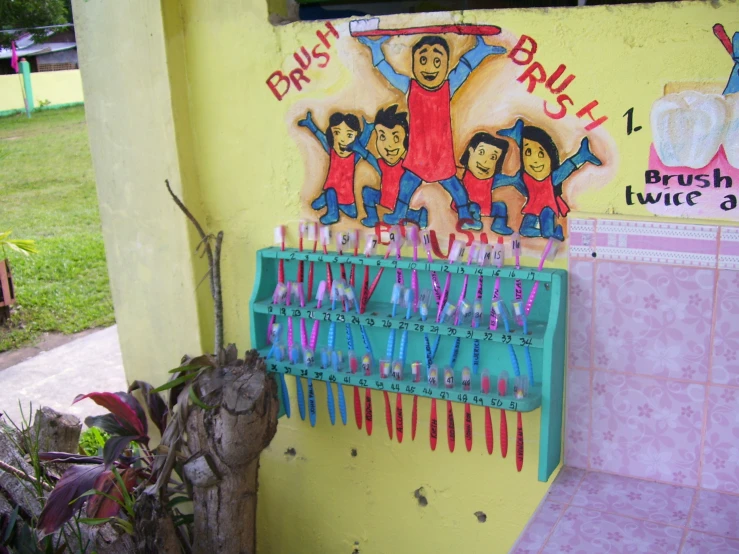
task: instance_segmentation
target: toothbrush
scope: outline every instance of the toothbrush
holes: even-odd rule
[[[515,269],[520,271],[520,253],[521,249],[520,242],[520,236],[517,232],[512,235],[512,250],[515,260]],[[519,278],[515,279],[514,291],[515,302],[521,302],[523,294],[522,287],[522,280]],[[516,317],[516,322],[519,326],[522,325],[521,316],[517,312]]]
[[[438,324],[441,320],[446,305],[450,287],[452,274],[448,271],[446,278],[444,288],[442,292],[437,310],[437,316],[436,320]],[[465,246],[463,242],[459,240],[455,240],[450,250],[448,257],[448,263],[451,265],[455,263],[457,259],[463,257]]]
[[[359,232],[356,230],[350,232],[351,239],[354,249],[353,254],[355,258],[358,256],[359,240]],[[355,275],[356,263],[352,263],[350,273],[349,284],[352,288],[355,286]]]
[[[470,404],[465,401],[464,424],[464,428],[465,446],[467,451],[470,452],[472,447],[473,432],[472,427],[472,421]],[[462,370],[462,390],[468,392],[471,390],[471,373],[468,367],[464,367]]]
[[[391,328],[389,334],[386,352],[386,359],[380,361],[380,377],[384,379],[390,376],[390,364],[394,357],[395,342],[397,329]],[[397,305],[401,302],[402,286],[396,282],[393,287],[391,298],[392,310],[391,317],[395,319],[397,311]],[[389,437],[392,441],[393,435],[392,415],[389,396],[387,390],[383,390],[383,394],[385,402],[385,409]]]
[[[424,333],[427,377],[427,381],[430,386],[436,387],[438,383],[438,368],[432,363],[436,353],[436,347],[432,350],[428,336],[428,333]],[[431,402],[430,425],[430,444],[432,451],[436,449],[437,441],[438,427],[436,403],[436,398],[431,397]],[[419,304],[419,311],[422,321],[426,322],[429,314],[428,307],[428,303],[430,300],[430,295],[423,292]],[[417,407],[417,403],[414,399],[414,411],[412,421],[416,422]],[[411,435],[415,435],[414,429]]]
[[[330,228],[326,226],[322,226],[320,229],[320,241],[322,246],[323,254],[326,255],[328,254],[328,245],[330,242]],[[326,279],[329,290],[331,289],[333,279],[331,265],[327,260],[326,263]]]
[[[358,367],[358,362],[355,355],[352,327],[348,322],[345,325],[347,345],[349,352],[349,368],[352,374],[357,373]],[[354,402],[355,418],[357,426],[361,430],[362,425],[361,402],[358,388],[355,384],[354,388]],[[353,305],[353,291],[350,286],[345,284],[342,292],[344,309],[347,314]],[[340,408],[342,417],[342,421],[346,426],[346,409],[344,397],[343,385],[337,382],[337,387],[340,400]]]
[[[284,224],[275,228],[274,233],[275,242],[280,244],[281,249],[284,253],[285,247],[285,236],[286,232]],[[278,284],[284,284],[285,280],[284,259],[280,258],[278,262]],[[267,332],[268,336],[268,342],[270,339],[271,330],[276,321],[276,314],[273,314],[270,319]]]
[[[298,359],[298,355],[294,348],[294,339],[293,318],[288,316],[288,357],[291,363],[297,363]],[[301,380],[296,376],[296,384],[298,404],[301,420],[305,420],[305,403]],[[286,282],[286,289],[287,287],[285,302],[288,308],[291,304],[291,298],[292,294],[291,287],[291,282]]]
[[[413,245],[413,262],[417,264],[418,258],[419,232],[419,228],[413,224],[409,224],[406,229],[406,234],[408,241]],[[418,308],[419,296],[419,286],[417,269],[414,267],[412,270],[411,283],[411,287],[414,297],[414,302],[413,309],[415,312]]]
[[[488,454],[492,454],[494,445],[493,430],[491,411],[489,406],[485,404],[485,425],[486,445]],[[490,377],[487,370],[483,370],[481,377],[481,392],[484,394],[490,394],[491,390]]]
[[[343,280],[335,280],[332,284],[330,293],[331,307],[332,311],[336,309],[336,300],[342,301],[343,297]],[[329,354],[324,352],[328,357],[333,355],[335,345],[336,329],[336,322],[332,321],[329,327],[328,338],[327,338]],[[334,400],[330,382],[327,382],[328,404],[329,414],[332,425],[335,424]],[[331,367],[331,359],[322,361],[323,368],[328,369]],[[344,405],[343,409],[344,415],[346,412],[346,408]],[[345,420],[345,414],[343,419]]]
[[[517,471],[521,473],[524,461],[524,440],[522,418],[521,412],[517,412],[517,425],[516,448],[516,463]],[[514,394],[516,398],[524,398],[526,394],[527,384],[526,377],[520,377],[516,379],[516,383],[514,387]]]
[[[386,261],[394,249],[398,257],[400,257],[400,250],[403,240],[399,226],[393,226],[389,232],[389,243],[384,258]],[[372,283],[367,291],[366,300],[363,293],[363,307],[367,304],[377,286],[384,271],[384,266],[381,266]]]
[[[351,234],[342,232],[335,235],[336,241],[336,250],[339,256],[343,255],[344,246],[348,245],[351,246],[350,241]],[[347,278],[346,269],[344,264],[341,263],[339,264],[341,277],[345,283],[349,282]]]
[[[506,458],[508,446],[508,438],[506,412],[505,409],[501,409],[500,418],[500,439],[501,453],[503,458]],[[505,370],[500,373],[498,381],[498,395],[502,398],[506,396],[508,375]]]
[[[461,318],[465,311],[465,300],[469,279],[469,270],[465,275],[458,302],[458,309],[456,314],[455,325],[459,326]],[[469,403],[465,403],[465,441],[467,450],[470,451],[472,443],[472,430],[470,406]],[[476,260],[479,247],[477,242],[473,242],[468,254],[468,268]],[[453,360],[451,364],[452,372],[456,362],[462,337],[457,336],[453,347],[452,354]],[[463,390],[469,391],[471,379],[469,373],[469,369],[464,367],[462,379]],[[448,400],[448,415],[453,425],[453,414],[451,410],[451,402]],[[465,368],[468,373],[466,380],[464,374]],[[453,445],[449,448],[453,451]]]
[[[393,367],[392,371],[393,377],[396,381],[402,381],[403,377],[403,370],[406,358],[408,337],[408,328],[403,331],[400,344],[399,359],[393,362]],[[402,399],[402,395],[399,391],[396,397],[396,434],[399,443],[402,443],[404,429]],[[410,289],[405,289],[404,294],[404,300],[406,307],[406,313],[405,320],[411,319],[414,301],[413,291]]]
[[[299,243],[298,250],[302,253],[304,249],[304,236],[306,229],[306,224],[303,220],[299,221],[298,230]],[[304,261],[299,259],[298,263],[297,278],[296,277],[297,282],[304,283]]]
[[[369,293],[369,263],[366,263],[364,269],[364,273],[361,296],[360,313],[364,313],[367,297]],[[376,247],[379,241],[379,237],[375,234],[367,234],[366,239],[364,253],[365,257],[369,258],[374,255]]]
[[[475,300],[473,308],[472,328],[479,328],[481,322],[483,309],[482,305],[483,287],[484,278],[481,269],[480,271],[476,291]],[[484,267],[491,257],[491,253],[488,245],[484,243],[479,243],[478,262],[480,268]],[[476,375],[479,373],[480,349],[480,344],[479,339],[475,338],[473,342],[473,374]]]
[[[522,323],[524,338],[528,337],[528,321],[521,302],[517,301],[512,304],[516,317],[520,319]],[[529,387],[534,385],[533,365],[529,346],[526,340],[524,340],[524,349],[528,380]]]
[[[317,249],[318,242],[317,229],[317,224],[314,222],[310,222],[306,224],[307,238],[314,241],[313,248],[313,253],[316,253]],[[308,291],[307,298],[310,302],[313,288],[314,272],[314,262],[310,261],[309,265],[308,280],[307,293]]]
[[[500,236],[497,243],[493,248],[493,260],[498,269],[494,287],[493,298],[492,296],[493,302],[498,301],[500,297],[500,278],[499,273],[504,261],[503,240]],[[493,308],[491,306],[489,329],[492,330],[497,330],[498,324],[498,316]]]
[[[315,347],[317,343],[320,325],[319,321],[315,320],[312,327],[309,344],[314,358],[315,356]],[[326,281],[321,280],[319,283],[316,295],[316,309],[320,309],[326,293],[327,285]],[[310,408],[311,412],[310,416],[312,425],[315,425],[316,413],[314,396]],[[309,401],[313,390],[312,381],[308,378],[309,394]],[[304,418],[304,410],[302,413]]]
[[[510,325],[506,305],[502,302],[498,301],[493,303],[495,311],[502,318],[507,333],[510,334]],[[514,348],[510,342],[508,345],[511,362],[516,379],[520,377],[520,369]],[[524,435],[521,428],[520,433],[521,437]],[[520,447],[521,452],[523,447],[521,443]],[[519,424],[521,424],[520,416],[519,418]],[[517,443],[517,450],[519,449],[519,445]],[[507,451],[507,441],[506,443],[506,453]],[[500,441],[503,441],[502,436]],[[507,434],[506,436],[506,442],[507,440]],[[502,444],[500,448],[503,448]]]
[[[313,327],[311,333],[310,341],[308,340],[305,319],[300,319],[300,326],[301,342],[304,352],[304,363],[309,367],[313,365],[315,358],[315,344],[317,340],[318,332],[318,321],[314,321]],[[307,379],[308,387],[308,396],[309,418],[311,426],[315,427],[317,410],[316,409],[315,394],[312,380],[309,376]],[[297,290],[298,297],[301,308],[305,308],[305,297],[301,283],[297,283]],[[319,290],[317,293],[318,306],[319,306],[325,293],[325,287],[323,293],[320,289],[321,287],[319,283]]]
[[[360,324],[360,330],[365,349],[365,354],[362,358],[362,370],[366,377],[371,375],[373,355],[372,348],[365,327]],[[365,398],[366,406],[365,413],[366,429],[369,436],[372,432],[372,413],[371,392],[371,388],[365,388]],[[353,304],[358,315],[362,312],[359,301],[351,286],[345,287],[345,296],[350,307]],[[366,252],[368,248],[373,248],[376,244],[376,240],[372,240],[372,237],[368,237]],[[357,396],[358,390],[355,394],[355,401]],[[355,417],[356,415],[356,404],[355,406]]]
[[[535,300],[539,285],[539,281],[535,281],[526,303],[525,311],[525,315],[528,316]],[[547,258],[552,250],[554,242],[554,238],[550,238],[547,243],[542,254],[538,268],[538,272],[543,270],[544,263]]]
[[[420,235],[427,258],[429,263],[433,262],[430,231],[424,230]],[[430,275],[433,289],[433,293],[437,304],[441,304],[441,289],[437,271],[430,270]]]
[[[277,355],[279,348],[279,338],[281,326],[275,322],[275,316],[273,315],[269,328],[269,341],[272,345],[268,354],[268,358],[274,356],[281,361],[283,357],[281,353],[278,357]],[[291,409],[290,400],[286,380],[284,373],[279,373],[280,384],[282,401],[286,416],[289,418],[291,417]],[[273,304],[278,305],[283,301],[288,288],[282,283],[278,282],[273,297]],[[301,394],[303,388],[298,384]]]

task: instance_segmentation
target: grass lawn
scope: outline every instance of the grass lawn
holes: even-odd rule
[[[9,252],[16,286],[17,303],[9,324],[0,328],[0,352],[32,343],[42,332],[75,333],[89,328],[114,324],[114,319],[86,124],[83,106],[69,109],[38,112],[30,120],[24,115],[0,118],[0,231],[13,230],[12,239],[35,239],[39,254],[27,257]]]

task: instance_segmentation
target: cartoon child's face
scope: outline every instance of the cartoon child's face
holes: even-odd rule
[[[347,157],[353,153],[347,147],[356,140],[357,131],[353,130],[344,122],[343,122],[338,125],[333,126],[330,130],[333,135],[333,148],[340,157]]]
[[[413,54],[413,76],[420,85],[427,89],[433,90],[441,86],[446,78],[448,73],[449,65],[448,55],[442,46],[438,45],[424,45]]]
[[[495,169],[499,159],[503,151],[499,148],[487,143],[481,142],[474,148],[468,148],[469,158],[467,165],[467,169],[471,171],[474,176],[479,179],[489,179],[494,175]]]
[[[548,177],[551,172],[551,159],[546,151],[541,144],[532,140],[524,139],[523,146],[523,164],[525,172],[535,179],[540,181]]]
[[[375,129],[377,137],[376,142],[376,146],[379,154],[388,164],[395,165],[406,153],[405,143],[406,135],[405,129],[399,125],[397,125],[391,129],[381,125],[376,125]]]

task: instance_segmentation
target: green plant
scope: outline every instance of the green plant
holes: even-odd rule
[[[6,247],[11,250],[26,255],[39,253],[35,245],[35,241],[22,239],[13,239],[9,238],[13,231],[7,231],[0,234],[0,247],[3,252],[3,256],[7,257]]]
[[[79,444],[80,453],[90,456],[100,456],[107,440],[111,437],[109,434],[95,427],[91,427],[83,432],[80,437]]]
[[[51,101],[47,99],[41,99],[43,100],[39,100],[39,107],[41,107],[42,108],[51,104]]]

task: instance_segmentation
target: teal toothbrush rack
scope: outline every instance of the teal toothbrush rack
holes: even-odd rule
[[[355,351],[360,357],[365,351],[360,335],[360,325],[366,330],[375,354],[373,374],[342,372],[267,359],[267,371],[349,386],[355,386],[521,412],[541,410],[538,479],[544,483],[560,463],[565,349],[567,272],[563,270],[514,269],[508,265],[502,268],[455,263],[417,261],[407,258],[400,259],[316,253],[272,247],[257,252],[256,280],[251,301],[251,344],[266,357],[269,350],[268,336],[269,322],[273,316],[286,327],[287,318],[293,318],[297,343],[299,319],[321,321],[317,351],[326,344],[329,325],[335,321],[339,339],[335,348],[346,352],[345,325],[349,326],[354,335]],[[322,307],[317,310],[314,298],[302,308],[295,302],[290,306],[272,304],[272,296],[278,281],[278,263],[284,259],[286,280],[295,282],[299,260],[304,263],[306,277],[310,262],[314,262],[314,295],[319,281],[325,279],[326,263],[331,264],[333,279],[340,278],[340,264],[344,265],[347,276],[355,265],[356,278],[355,293],[360,298],[365,267],[370,267],[370,283],[382,266],[386,269],[362,315],[353,310],[345,311],[339,306],[333,311],[327,294]],[[456,305],[465,275],[469,277],[466,301],[472,304],[479,276],[483,277],[483,321],[478,329],[462,324],[458,326],[435,322],[436,306],[430,307],[428,320],[423,322],[417,312],[405,320],[405,309],[398,309],[395,317],[391,317],[391,291],[400,270],[406,286],[410,286],[412,269],[416,268],[421,290],[431,288],[430,271],[436,271],[443,287],[447,274],[452,275],[448,301]],[[511,312],[511,333],[506,332],[501,320],[496,331],[488,329],[488,316],[496,277],[500,277],[500,298],[510,309],[516,280],[522,281],[524,304],[534,283],[539,282],[537,295],[528,319],[528,335],[524,335]],[[410,362],[421,361],[425,365],[424,332],[433,342],[438,334],[442,337],[434,362],[441,370],[448,364],[455,339],[460,338],[461,345],[455,369],[455,385],[453,389],[429,386],[424,373],[420,382],[413,382],[410,372]],[[396,352],[403,331],[409,331],[407,356],[402,380],[380,378],[377,361],[383,358],[391,329],[397,329]],[[524,398],[518,399],[513,396],[513,373],[508,345],[514,345],[522,375],[526,376],[524,346],[529,347],[533,364],[535,381]],[[480,341],[480,371],[488,369],[493,390],[487,394],[480,392],[480,375],[473,375],[471,390],[462,391],[460,375],[463,367],[471,367],[474,340]],[[499,397],[495,384],[501,370],[507,370],[510,379],[507,396]]]

